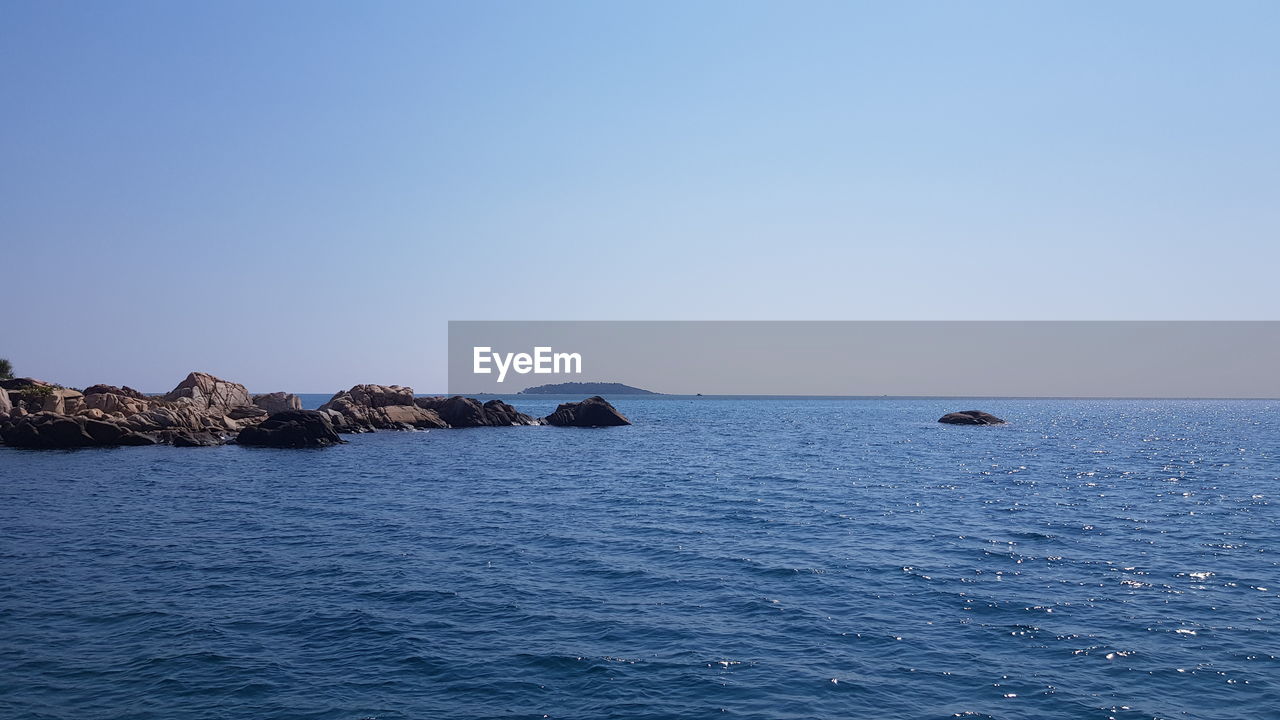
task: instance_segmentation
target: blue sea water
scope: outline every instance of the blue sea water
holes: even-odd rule
[[[47,452],[0,449],[0,713],[13,718],[263,719],[522,718],[1265,718],[1280,709],[1279,403],[1270,401],[1021,400],[619,397],[614,402],[637,424],[608,430],[535,427],[357,435],[345,446],[313,451],[165,447]],[[944,411],[983,408],[1012,421],[1003,427],[953,427],[934,422]],[[512,397],[521,410],[543,415],[564,397]]]

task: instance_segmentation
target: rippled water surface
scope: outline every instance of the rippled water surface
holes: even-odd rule
[[[1267,401],[616,398],[615,402],[637,425],[613,429],[509,428],[360,435],[344,446],[317,451],[166,447],[44,452],[0,448],[0,711],[12,718],[733,718],[1274,718],[1280,705],[1279,404]],[[1005,427],[949,427],[934,422],[944,411],[986,408],[1012,421]],[[545,415],[560,398],[514,398],[521,410]]]

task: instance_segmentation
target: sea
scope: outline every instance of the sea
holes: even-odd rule
[[[57,451],[0,449],[0,716],[28,720],[571,718],[804,718],[1254,719],[1280,717],[1280,402],[1272,400],[1161,400],[618,396],[610,399],[635,425],[616,428],[513,427],[352,435],[349,444],[318,450],[159,447]],[[960,427],[935,422],[946,411],[984,409],[1010,421],[1002,427]],[[569,397],[507,397],[521,411],[541,416]]]

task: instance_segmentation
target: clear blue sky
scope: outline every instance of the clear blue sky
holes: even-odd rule
[[[4,305],[0,349],[22,373],[74,385],[108,381],[163,391],[192,369],[207,370],[258,389],[330,392],[362,381],[444,388],[447,319],[1277,319],[1280,257],[1280,2],[452,2],[2,2],[0,7],[0,234]]]

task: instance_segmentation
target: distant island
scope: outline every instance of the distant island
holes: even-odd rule
[[[619,383],[564,382],[560,383],[548,384],[527,388],[519,392],[520,395],[548,394],[568,394],[585,393],[593,395],[604,395],[608,394],[617,395],[625,394],[634,395],[652,395],[661,394]]]

